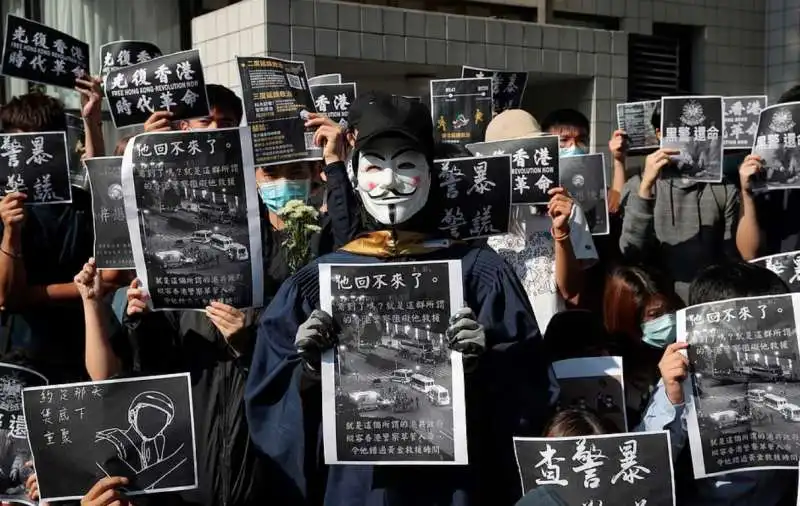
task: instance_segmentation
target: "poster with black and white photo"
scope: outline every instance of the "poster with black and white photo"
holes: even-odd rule
[[[678,177],[703,182],[722,182],[723,150],[722,133],[724,129],[723,103],[721,96],[681,96],[679,97],[663,97],[661,108],[661,148],[678,150],[680,153],[671,157],[673,163],[666,167],[662,173],[666,176]]]
[[[759,469],[797,469],[800,452],[800,435],[796,429],[800,418],[800,369],[798,348],[797,317],[800,306],[800,294],[788,294],[726,300],[689,307],[677,313],[678,341],[689,343],[688,356],[694,372],[694,396],[690,396],[691,389],[684,388],[687,398],[686,419],[695,479],[729,473]]]
[[[786,284],[792,292],[800,292],[800,251],[794,251],[758,258],[749,262],[765,268],[777,274]]]
[[[334,74],[326,74],[318,76],[308,78],[308,83],[309,87],[324,85],[330,85],[341,84],[342,80],[342,74],[336,73]]]
[[[471,143],[484,141],[486,128],[493,116],[492,78],[469,78],[467,79],[430,80],[431,106],[431,111],[434,124],[434,135],[437,142],[456,144],[464,146]]]
[[[100,75],[104,80],[109,73],[133,65],[144,63],[163,55],[162,51],[154,44],[146,41],[128,40],[120,40],[102,45],[100,49],[100,66],[101,70]]]
[[[603,152],[584,155],[568,156],[559,158],[559,173],[560,183],[579,204],[584,213],[592,235],[609,235],[609,222],[606,175],[604,157]]]
[[[6,502],[36,505],[38,501],[30,501],[26,494],[25,485],[28,477],[35,472],[32,467],[25,467],[32,460],[23,408],[22,392],[24,388],[48,385],[47,379],[36,371],[10,363],[0,363],[0,449],[0,501]]]
[[[343,128],[347,128],[347,121],[349,110],[357,95],[357,87],[355,82],[350,83],[345,83],[325,85],[314,85],[310,86],[311,93],[314,100],[316,110],[319,114],[323,115],[336,122]]]
[[[627,432],[627,422],[622,357],[604,357],[584,357],[553,362],[552,367],[560,389],[557,410],[572,409],[586,409],[595,413],[608,424],[610,432]]]
[[[148,293],[154,309],[189,309],[202,310],[213,300],[238,308],[262,306],[263,300],[263,270],[260,219],[249,128],[163,132],[138,135],[127,144],[122,169],[122,181],[126,218],[137,275]]]
[[[43,132],[37,133],[0,134],[0,197],[8,193],[21,192],[27,195],[26,204],[32,205],[70,203],[72,198],[66,136],[65,132]]]
[[[125,212],[124,197],[121,182],[121,173],[123,157],[97,157],[84,160],[86,167],[91,189],[94,229],[94,258],[98,269],[134,269],[135,267]]]
[[[539,487],[546,487],[565,504],[571,505],[656,506],[676,506],[670,435],[667,431],[565,437],[514,438],[514,447],[521,478],[523,494]]]
[[[172,112],[171,121],[208,116],[210,112],[199,50],[189,50],[168,55],[112,71],[104,78],[104,91],[115,126],[119,128],[144,124],[154,112],[161,111]]]
[[[756,178],[753,184],[754,189],[773,190],[795,188],[800,188],[800,151],[797,144],[800,137],[800,128],[794,118],[800,118],[800,101],[769,106],[761,111],[756,139],[752,153],[760,156],[763,160],[763,176]]]
[[[305,127],[308,113],[317,113],[307,79],[307,73],[303,62],[291,61],[268,57],[238,57],[237,62],[242,88],[245,116],[252,133],[253,151],[256,166],[262,167],[290,162],[321,159],[322,151],[313,144],[314,131]]]
[[[88,44],[54,28],[20,17],[8,14],[6,20],[2,67],[2,74],[9,77],[14,77],[44,84],[73,89],[75,85],[75,80],[89,75],[89,48]]]
[[[724,116],[724,133],[723,137],[725,150],[741,149],[750,150],[754,143],[758,129],[758,124],[761,111],[767,107],[767,96],[763,95],[756,96],[745,96],[723,97]]]
[[[320,308],[329,313],[342,329],[337,347],[323,354],[322,366],[323,425],[325,460],[327,464],[372,465],[464,465],[468,464],[463,366],[461,353],[450,351],[445,335],[449,319],[463,304],[462,271],[460,261],[348,265],[320,264]]]
[[[450,237],[459,240],[470,240],[508,233],[511,213],[511,157],[506,155],[479,158],[475,157],[457,158],[435,161],[432,173],[434,182],[444,190],[444,200],[438,229]]]
[[[474,155],[478,157],[511,154],[513,183],[512,188],[512,204],[545,204],[549,202],[550,198],[548,191],[557,186],[559,179],[559,137],[552,135],[498,141],[473,143],[465,146]]]
[[[616,105],[618,128],[624,130],[629,142],[628,150],[632,153],[657,150],[659,146],[659,141],[656,132],[657,126],[653,123],[654,117],[661,112],[661,100],[656,100],[622,103]]]
[[[88,179],[83,165],[81,159],[85,151],[85,136],[83,119],[80,116],[72,114],[65,114],[66,122],[66,132],[70,179],[72,185],[85,190],[88,188]]]
[[[493,115],[497,115],[506,110],[520,108],[527,83],[528,76],[527,72],[518,72],[498,71],[467,66],[462,66],[461,78],[483,78],[487,77],[492,78]]]
[[[25,416],[30,446],[35,462],[41,502],[79,500],[98,480],[107,476],[128,477],[129,483],[123,491],[128,496],[193,489],[198,487],[193,405],[189,373],[176,374],[26,388],[23,392]]]

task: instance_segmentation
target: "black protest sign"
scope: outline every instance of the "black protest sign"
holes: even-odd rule
[[[26,204],[41,204],[70,203],[72,198],[66,136],[64,132],[41,132],[43,133],[0,134],[0,194],[4,195],[8,193],[21,192],[27,195]]]
[[[721,96],[688,96],[684,97],[662,97],[661,135],[660,148],[679,150],[679,154],[672,157],[672,164],[662,172],[668,176],[681,177],[703,182],[720,182],[722,178],[723,144],[722,140],[723,126],[723,108]]]
[[[528,76],[527,72],[519,72],[497,71],[466,66],[462,66],[461,78],[483,78],[488,77],[492,79],[492,83],[493,111],[495,115],[507,110],[520,108],[527,83]]]
[[[328,464],[411,464],[421,465],[468,464],[463,367],[460,355],[450,352],[445,334],[451,315],[460,307],[463,294],[461,264],[457,261],[392,263],[361,265],[320,264],[320,307],[331,315],[341,329],[337,346],[325,355],[322,373],[323,418],[325,459]]]
[[[79,116],[71,114],[66,114],[66,130],[70,180],[72,185],[83,189],[87,189],[88,181],[81,159],[85,151],[85,136],[83,119]]]
[[[316,112],[308,82],[304,63],[290,61],[267,57],[239,57],[237,61],[242,87],[245,115],[252,133],[253,151],[256,166],[268,166],[292,161],[319,160],[322,152],[313,143],[314,131],[307,129],[304,125],[309,113]]]
[[[213,300],[237,307],[261,306],[263,299],[263,269],[259,213],[249,131],[245,126],[240,128],[153,133],[136,136],[128,145],[123,162],[122,181],[129,235],[138,277],[148,292],[154,309],[203,309]]]
[[[328,85],[341,84],[342,79],[341,74],[335,73],[337,74],[327,74],[308,78],[308,85],[311,87],[323,85]]]
[[[101,70],[100,75],[103,79],[111,72],[133,65],[144,63],[156,58],[160,57],[163,53],[156,45],[149,42],[130,40],[122,40],[120,41],[112,42],[102,45],[100,49],[100,66]]]
[[[99,269],[131,269],[135,268],[125,213],[124,198],[121,182],[121,170],[123,157],[98,157],[84,160],[86,167],[91,189],[95,239],[94,244],[94,256],[96,264]]]
[[[792,102],[768,107],[762,110],[759,121],[755,144],[752,152],[763,159],[763,168],[752,186],[769,190],[793,188],[800,188],[800,150],[797,143],[800,138],[800,127],[794,118],[800,118],[800,102]]]
[[[325,116],[339,124],[343,128],[347,128],[347,121],[349,110],[357,95],[357,90],[356,83],[341,83],[343,84],[314,85],[310,87],[311,92],[317,113]]]
[[[469,144],[465,147],[475,156],[482,156],[511,155],[513,184],[512,189],[512,204],[539,204],[548,203],[550,199],[548,191],[557,186],[559,179],[559,136],[546,135],[545,136]]]
[[[171,120],[190,119],[209,115],[209,108],[201,60],[198,50],[191,50],[164,56],[113,71],[104,78],[104,90],[115,126],[118,128],[142,124],[156,111],[167,111],[172,113]]]
[[[796,313],[798,309],[797,294],[729,299],[690,307],[678,312],[678,341],[689,342],[688,355],[694,375],[694,400],[686,418],[695,478],[719,475],[734,471],[771,468],[797,469],[800,441],[794,422],[800,421],[800,386],[796,381],[800,374]]]
[[[609,231],[609,223],[606,174],[603,154],[598,152],[593,154],[561,157],[559,161],[559,173],[560,183],[579,204],[584,213],[592,235],[607,235]]]
[[[792,292],[800,292],[800,251],[794,251],[755,259],[750,262],[765,268],[775,273],[785,282]]]
[[[546,487],[565,504],[572,505],[659,506],[675,506],[675,500],[670,441],[669,432],[632,433],[552,438],[514,438],[514,446],[524,494],[539,487]]]
[[[89,48],[88,44],[60,31],[34,21],[8,14],[6,22],[2,67],[2,75],[29,80],[48,85],[69,88],[74,88],[75,80],[89,75]]]
[[[194,427],[194,417],[189,373],[67,384],[24,389],[24,408],[30,444],[35,461],[41,502],[80,499],[101,477],[120,476],[130,479],[125,489],[126,496],[197,488],[197,468]]]
[[[633,152],[658,149],[659,145],[659,141],[655,131],[658,126],[654,125],[653,120],[655,115],[660,113],[661,105],[661,101],[646,101],[617,104],[617,118],[618,128],[624,130],[627,136],[629,144],[629,150]]]
[[[457,144],[464,146],[471,143],[484,141],[486,128],[493,115],[492,82],[491,78],[470,78],[463,79],[432,80],[430,84],[431,98],[431,110],[434,123],[434,134],[437,142]]]
[[[460,240],[483,238],[508,232],[511,208],[511,157],[506,155],[481,158],[456,158],[436,161],[432,173],[433,184],[437,184],[443,189],[444,197],[438,228],[449,237]]]
[[[767,98],[764,94],[757,96],[746,96],[724,97],[723,100],[725,129],[723,137],[725,149],[751,149],[755,141],[761,111],[767,107]]]
[[[49,383],[43,376],[32,370],[12,364],[0,363],[0,438],[4,443],[0,452],[0,500],[15,503],[38,504],[27,499],[25,485],[28,478],[35,471],[30,467],[25,467],[26,463],[32,460],[28,438],[27,428],[23,411],[23,388],[41,386]]]

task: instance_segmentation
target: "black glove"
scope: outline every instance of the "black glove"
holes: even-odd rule
[[[299,326],[296,334],[295,347],[308,368],[316,372],[320,372],[321,361],[321,357],[324,352],[333,348],[335,343],[334,326],[332,316],[321,310],[314,310],[305,322]]]
[[[465,369],[470,370],[476,366],[478,357],[483,354],[486,348],[486,338],[484,326],[477,322],[477,318],[474,313],[470,308],[463,308],[451,317],[446,333],[449,347],[453,350],[462,353],[464,357]]]

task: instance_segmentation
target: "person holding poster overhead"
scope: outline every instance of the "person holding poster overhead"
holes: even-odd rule
[[[509,440],[514,433],[540,433],[549,401],[548,367],[541,351],[541,338],[523,289],[511,268],[491,250],[438,238],[437,224],[429,220],[441,201],[441,188],[430,180],[434,149],[433,125],[427,108],[423,104],[379,94],[374,102],[367,104],[358,123],[353,163],[361,214],[365,223],[364,234],[337,251],[305,267],[286,282],[262,316],[245,397],[252,439],[263,454],[274,462],[275,468],[267,477],[274,502],[286,506],[310,504],[380,506],[465,506],[469,504],[512,505],[519,497],[518,476]],[[461,260],[465,304],[448,324],[447,344],[464,355],[467,410],[469,465],[464,467],[360,466],[324,466],[321,459],[321,355],[335,345],[338,336],[330,315],[320,311],[319,264],[379,264],[386,266],[400,261]]]

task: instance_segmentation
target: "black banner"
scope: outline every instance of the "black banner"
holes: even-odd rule
[[[759,121],[756,141],[752,152],[760,156],[764,162],[763,170],[755,180],[752,188],[771,190],[793,188],[800,188],[800,150],[797,143],[800,138],[800,127],[794,118],[800,118],[800,102],[792,102],[768,107],[762,110]]]
[[[314,86],[325,85],[341,84],[342,78],[341,74],[337,73],[333,74],[327,74],[308,78],[308,85],[312,87]]]
[[[357,88],[356,83],[343,83],[339,84],[332,84],[314,85],[310,87],[311,92],[317,113],[321,114],[336,122],[343,128],[347,128],[347,119],[350,107],[354,101],[357,95]]]
[[[300,160],[318,160],[321,156],[321,150],[313,145],[314,131],[307,129],[304,125],[308,114],[316,111],[309,87],[304,63],[288,61],[269,57],[239,57],[237,61],[241,80],[246,119],[252,133],[254,158],[256,166],[265,166]]]
[[[26,204],[39,204],[70,203],[72,198],[66,136],[63,132],[0,134],[0,194],[22,192],[27,195]]]
[[[672,157],[673,163],[662,171],[665,176],[682,177],[701,182],[721,182],[723,167],[722,161],[723,155],[723,113],[722,96],[689,96],[687,97],[662,97],[661,148],[680,150],[679,154]]]
[[[121,170],[123,157],[99,157],[90,159],[84,160],[86,166],[91,188],[95,238],[94,245],[94,258],[99,269],[131,269],[135,268],[125,213],[124,198],[121,182]]]
[[[511,204],[511,157],[506,155],[481,158],[456,158],[436,161],[432,173],[434,182],[444,189],[443,213],[439,220],[439,229],[450,238],[461,240],[483,238],[508,232]]]
[[[75,87],[75,79],[89,76],[89,48],[88,44],[60,31],[34,21],[8,14],[6,20],[2,70],[3,75],[71,89]]]
[[[539,204],[548,203],[550,199],[548,191],[558,185],[559,177],[559,136],[546,135],[542,136],[501,141],[474,143],[465,147],[476,156],[511,155],[513,184],[512,185],[512,204]]]
[[[767,96],[761,95],[759,96],[747,96],[723,97],[724,116],[724,149],[751,149],[755,142],[761,110],[767,107]]]
[[[674,484],[669,433],[663,432],[634,433],[571,437],[539,438],[513,438],[524,493],[539,487],[546,487],[566,505],[655,506],[675,506]]]
[[[156,111],[169,111],[173,113],[172,121],[208,116],[209,109],[201,60],[198,50],[190,50],[164,56],[116,70],[106,76],[104,82],[104,91],[116,128],[142,124]]]
[[[598,152],[593,154],[561,157],[559,161],[560,183],[579,204],[584,213],[592,235],[607,235],[609,231],[609,224],[606,173],[603,154]]]
[[[484,141],[486,128],[493,116],[492,81],[489,77],[464,79],[430,80],[431,102],[431,108],[434,125],[435,139],[439,142],[457,144],[464,146],[471,143]]]
[[[462,66],[461,78],[481,78],[490,77],[492,80],[493,114],[496,115],[506,110],[520,108],[527,83],[528,77],[527,72],[519,72],[497,71],[466,66]]]
[[[100,75],[104,81],[108,73],[133,65],[145,63],[155,58],[161,57],[163,53],[156,45],[149,42],[130,40],[122,40],[104,44],[100,49],[100,66],[101,70]]]
[[[197,487],[197,468],[194,427],[194,417],[189,373],[28,388],[24,389],[24,408],[31,450],[35,459],[41,502],[80,499],[101,478],[108,476],[124,476],[131,482],[125,488],[125,495],[151,494],[163,491],[193,489]]]
[[[765,268],[777,274],[787,285],[792,292],[800,292],[800,251],[793,251],[755,259],[750,262]]]
[[[661,102],[655,100],[649,101],[616,104],[618,128],[624,130],[628,138],[629,144],[629,150],[634,153],[643,151],[656,150],[659,146],[659,141],[656,132],[656,127],[653,123],[654,116],[661,113]]]

